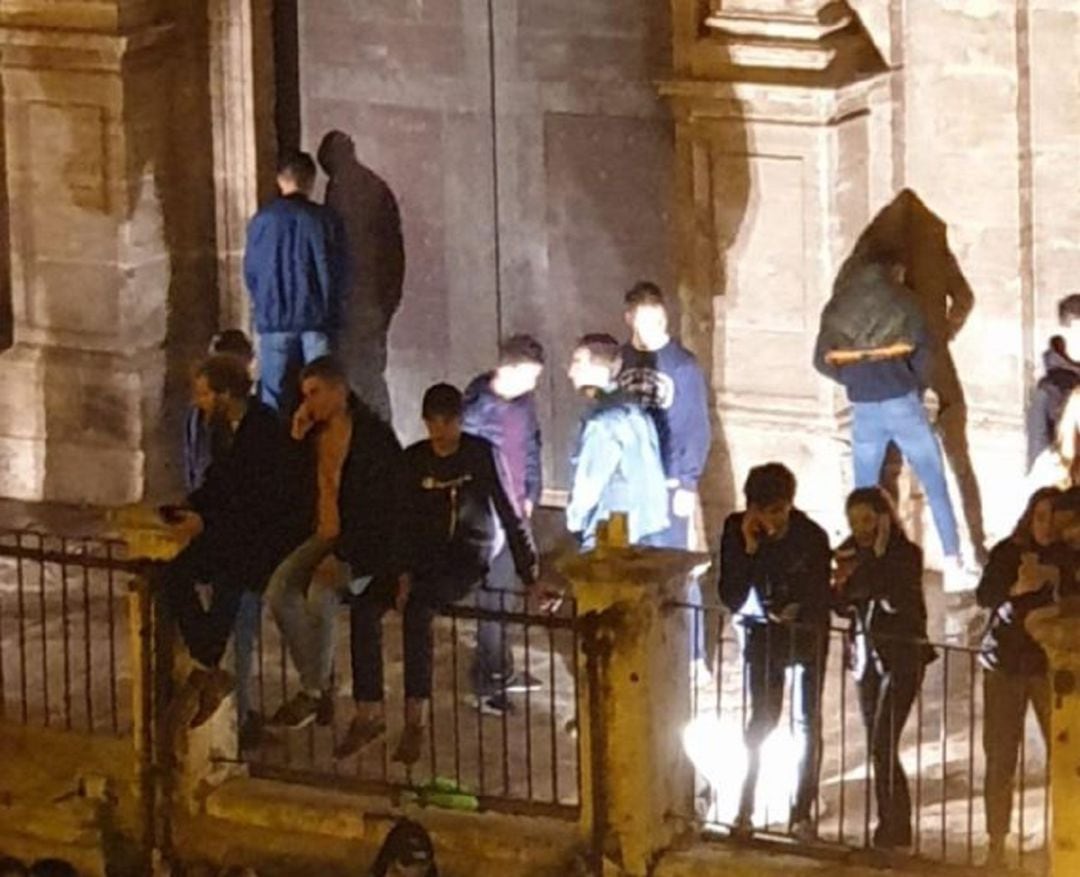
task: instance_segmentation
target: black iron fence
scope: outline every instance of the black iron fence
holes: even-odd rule
[[[253,774],[299,782],[398,795],[439,796],[451,806],[487,808],[574,817],[580,805],[579,785],[577,637],[574,604],[568,600],[556,614],[528,611],[523,595],[502,594],[503,610],[457,605],[447,608],[435,621],[434,686],[426,726],[426,739],[421,760],[409,769],[391,760],[403,723],[403,649],[399,614],[389,612],[384,619],[385,716],[387,731],[382,739],[349,758],[334,758],[353,714],[348,680],[348,633],[347,610],[343,608],[337,620],[333,717],[325,724],[318,721],[295,731],[266,726],[259,746],[243,754]],[[276,625],[264,614],[258,635],[254,690],[259,713],[268,718],[299,689],[299,682]],[[494,710],[473,691],[470,670],[480,623],[497,624],[512,653],[517,683],[507,696],[504,710]]]
[[[907,783],[911,814],[909,838],[901,830],[880,832],[871,714],[885,692],[869,687],[866,673],[855,679],[860,658],[843,623],[830,628],[816,648],[791,626],[771,630],[782,642],[767,649],[747,644],[747,627],[740,618],[729,619],[720,608],[677,604],[671,608],[688,613],[691,625],[706,631],[712,669],[696,664],[691,671],[692,718],[683,736],[687,752],[697,770],[696,794],[687,811],[702,827],[733,836],[781,839],[816,846],[864,849],[877,848],[946,863],[977,865],[987,856],[985,735],[1008,733],[984,712],[984,672],[976,649],[955,644],[897,641],[900,658],[919,668],[909,713],[878,710],[877,723],[892,721],[898,742],[895,751]],[[1006,861],[1036,870],[1045,864],[1049,822],[1049,783],[1046,747],[1033,711],[1028,710],[1019,734],[1019,751],[1011,796],[1006,776],[1002,789],[993,790],[1012,809]],[[748,823],[741,787],[749,761],[747,739],[754,736],[753,711],[764,703],[761,688],[770,684],[783,692],[772,729],[763,735],[756,794]],[[809,818],[810,832],[792,816],[799,790],[799,767],[812,743],[815,721],[820,742],[816,787]],[[807,667],[820,667],[820,709],[806,734],[806,714],[798,704],[814,700],[813,670],[808,684]],[[756,649],[756,662],[772,660],[782,666],[752,672],[747,653]],[[897,795],[897,771],[890,768],[886,793]]]
[[[117,541],[67,538],[23,530],[0,530],[0,720],[95,733],[126,734],[132,727],[131,687],[132,669],[128,619],[128,590],[138,566],[127,559],[124,545]]]

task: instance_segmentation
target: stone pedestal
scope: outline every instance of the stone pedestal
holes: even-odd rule
[[[689,632],[688,613],[664,607],[667,602],[684,600],[686,577],[693,567],[708,560],[707,556],[669,550],[600,548],[562,563],[562,571],[572,582],[581,627],[580,644],[587,679],[580,689],[583,823],[604,859],[604,869],[630,877],[646,876],[659,852],[670,846],[682,823],[672,815],[686,812],[693,795],[693,770],[682,748],[682,730],[690,718]]]
[[[1045,649],[1050,661],[1052,708],[1050,751],[1051,836],[1050,843],[1051,874],[1055,877],[1065,877],[1080,873],[1080,845],[1077,841],[1075,827],[1080,816],[1080,598],[1074,598],[1061,604],[1031,613],[1027,621],[1027,628]]]

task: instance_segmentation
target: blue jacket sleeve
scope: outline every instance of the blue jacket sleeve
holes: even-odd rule
[[[542,492],[543,477],[542,472],[542,442],[540,425],[536,409],[535,397],[530,395],[528,402],[529,419],[525,479],[525,491],[527,499],[531,502],[534,507],[539,505]]]
[[[669,477],[677,479],[680,485],[689,490],[695,490],[704,470],[711,444],[711,430],[708,391],[704,373],[697,361],[691,358],[686,361],[678,371],[676,395],[678,409],[675,423],[670,424],[670,435],[682,437]]]
[[[574,533],[590,534],[595,525],[596,516],[603,492],[615,472],[622,455],[617,442],[600,421],[594,418],[586,422],[583,429],[574,469],[569,502],[566,509],[566,522],[568,530]]]

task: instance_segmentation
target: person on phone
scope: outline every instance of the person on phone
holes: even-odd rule
[[[1025,629],[1025,619],[1032,610],[1052,603],[1064,569],[1070,568],[1068,551],[1057,542],[1054,526],[1055,506],[1064,498],[1060,491],[1053,487],[1040,489],[1032,495],[1012,534],[993,548],[976,591],[977,602],[991,613],[981,648],[980,659],[984,667],[983,743],[986,759],[985,795],[986,827],[989,838],[988,864],[996,868],[1004,866],[1006,840],[1010,827],[1014,776],[1029,703],[1034,712],[1045,742],[1048,738],[1051,706],[1047,659],[1044,651]]]
[[[831,552],[826,532],[795,506],[796,479],[783,464],[773,462],[752,468],[743,487],[747,511],[732,514],[725,520],[720,547],[719,597],[743,628],[743,649],[751,715],[744,733],[749,760],[734,830],[744,836],[752,832],[755,797],[761,746],[777,725],[782,711],[786,670],[792,670],[792,728],[801,745],[797,789],[790,816],[792,833],[801,840],[811,840],[817,833],[812,817],[818,789],[821,742],[821,703],[828,643],[827,637],[831,602]]]
[[[580,339],[573,352],[568,375],[576,391],[589,402],[582,417],[572,464],[573,470],[569,500],[566,510],[567,528],[586,550],[595,546],[597,524],[614,512],[626,512],[629,544],[663,545],[668,524],[667,493],[657,431],[651,417],[615,382],[622,362],[619,344],[611,335],[590,333]]]
[[[174,618],[196,665],[174,702],[177,723],[197,727],[210,718],[233,687],[234,677],[219,666],[246,589],[262,592],[274,569],[298,538],[286,437],[276,413],[251,396],[252,379],[245,365],[233,355],[210,356],[194,370],[193,401],[208,419],[222,423],[225,441],[206,472],[202,485],[190,493],[183,508],[165,508],[165,514],[177,538],[188,542],[185,548],[161,570],[158,592],[166,611]],[[210,584],[213,593],[206,606],[199,592],[199,585]]]
[[[835,552],[834,588],[839,612],[851,618],[849,662],[858,690],[860,710],[870,745],[878,819],[871,841],[877,849],[908,847],[912,843],[911,800],[906,774],[899,757],[899,741],[923,679],[926,665],[936,654],[927,644],[927,612],[922,586],[923,564],[922,551],[903,533],[890,498],[880,487],[855,489],[846,500],[846,514],[852,533]]]
[[[333,716],[332,674],[337,614],[346,590],[359,593],[369,588],[387,595],[392,587],[389,546],[393,536],[394,484],[402,449],[393,430],[351,392],[343,367],[332,357],[321,357],[304,366],[300,376],[302,401],[294,414],[291,435],[300,457],[298,486],[309,514],[308,537],[276,568],[268,585],[266,599],[300,678],[300,690],[275,713],[270,723],[296,729],[315,721],[329,726]],[[366,646],[353,637],[353,655]],[[354,688],[362,688],[362,683],[354,679]]]
[[[816,370],[844,386],[852,409],[852,447],[855,487],[877,486],[889,444],[894,443],[917,475],[927,496],[945,560],[946,590],[962,590],[965,586],[965,573],[961,558],[958,526],[946,480],[942,452],[923,405],[923,394],[931,381],[933,364],[927,327],[904,284],[903,255],[882,241],[868,248],[858,269],[840,273],[834,295],[823,312],[813,360]]]

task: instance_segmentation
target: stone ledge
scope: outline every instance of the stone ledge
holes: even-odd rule
[[[0,63],[5,68],[41,68],[69,70],[88,70],[120,73],[121,64],[131,56],[169,43],[169,38],[175,35],[175,26],[171,23],[149,25],[123,33],[100,30],[83,30],[42,27],[15,26],[0,23]]]

